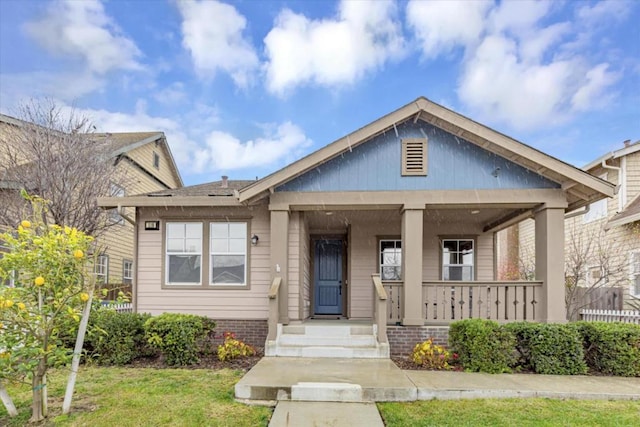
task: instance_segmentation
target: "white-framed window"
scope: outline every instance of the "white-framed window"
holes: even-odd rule
[[[247,274],[247,222],[212,222],[210,225],[210,285],[245,285]]]
[[[160,157],[158,153],[154,151],[153,154],[153,166],[155,169],[159,169],[160,165]]]
[[[202,242],[203,224],[200,222],[166,222],[166,252],[165,283],[169,285],[197,285],[202,283],[201,273],[202,253]]]
[[[108,283],[109,255],[100,255],[96,258],[96,262],[94,266],[94,271],[98,283],[104,284]]]
[[[464,239],[442,239],[442,280],[461,281],[474,281],[474,266],[475,262],[474,247],[474,239],[462,238]]]
[[[123,260],[123,273],[122,275],[123,283],[127,284],[131,284],[132,283],[133,275],[133,261],[124,259],[126,260]]]
[[[640,251],[635,251],[630,253],[630,273],[631,287],[630,291],[633,296],[640,298]]]
[[[114,183],[110,183],[110,197],[125,197],[125,189],[119,185]],[[108,211],[109,219],[112,223],[124,224],[124,220],[120,214],[119,214],[117,209],[111,209]]]
[[[401,269],[402,259],[402,243],[400,239],[381,239],[379,242],[379,267],[380,275],[382,280],[402,280],[402,273]]]

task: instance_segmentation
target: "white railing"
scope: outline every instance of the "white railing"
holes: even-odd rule
[[[132,313],[133,311],[133,307],[132,303],[110,303],[109,302],[108,307],[115,310],[116,312],[121,313]]]
[[[640,324],[640,311],[609,310],[593,309],[582,309],[580,312],[582,320],[587,321],[616,322]]]
[[[374,288],[374,320],[377,330],[377,339],[379,343],[386,343],[388,342],[386,330],[388,321],[387,320],[387,293],[381,281],[379,274],[372,274],[372,280]]]

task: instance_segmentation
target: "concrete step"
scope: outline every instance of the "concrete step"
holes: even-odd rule
[[[368,335],[360,335],[338,336],[329,335],[299,334],[291,334],[285,333],[277,339],[279,345],[302,346],[333,346],[356,347],[375,347],[377,340],[372,334]]]
[[[316,324],[299,324],[295,325],[282,325],[282,334],[299,335],[326,336],[345,337],[356,335],[374,335],[374,329],[372,325],[346,325],[342,324],[338,325]]]
[[[277,345],[268,356],[285,357],[322,358],[345,358],[349,359],[354,358],[389,358],[389,348],[388,344],[380,344],[376,346],[355,347],[335,346],[327,346],[307,345],[303,346],[283,345]]]

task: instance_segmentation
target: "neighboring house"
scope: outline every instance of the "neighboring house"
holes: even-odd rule
[[[418,99],[262,179],[254,181],[228,180],[131,197],[98,199],[101,206],[111,208],[117,205],[136,207],[136,264],[134,276],[134,303],[137,311],[158,314],[168,311],[205,315],[217,320],[219,329],[231,330],[258,346],[266,342],[266,355],[354,355],[367,358],[358,350],[319,349],[321,338],[307,336],[316,323],[310,319],[326,319],[319,334],[356,342],[361,331],[374,331],[380,356],[388,355],[388,339],[393,352],[405,351],[422,338],[446,339],[446,326],[453,320],[470,317],[492,318],[502,322],[523,319],[546,322],[564,322],[562,242],[556,238],[564,233],[564,214],[613,194],[615,186],[423,98]],[[536,218],[538,240],[536,282],[496,281],[495,233],[532,213]],[[300,335],[305,335],[312,351],[300,349]],[[340,328],[345,322],[352,327],[351,334]]]
[[[613,197],[600,200],[579,211],[566,215],[565,230],[566,279],[570,285],[576,282],[577,286],[584,288],[582,294],[588,289],[594,289],[593,296],[574,303],[580,306],[590,301],[599,304],[603,302],[595,301],[602,292],[596,292],[596,288],[615,286],[624,288],[624,305],[628,308],[637,307],[640,302],[640,141],[633,143],[626,141],[623,148],[604,155],[588,164],[583,169],[591,174],[602,178],[616,185],[617,191]],[[508,246],[512,250],[504,253],[516,253],[515,262],[520,264],[520,269],[531,270],[528,266],[535,265],[535,225],[533,220],[526,220],[507,233],[503,231],[503,240],[510,233],[512,239]],[[510,264],[505,260],[505,270],[515,270],[513,256]]]
[[[86,134],[92,141],[105,141],[109,144],[110,158],[114,168],[118,168],[119,176],[123,176],[122,185],[111,184],[110,196],[120,197],[180,187],[184,185],[163,132],[134,132],[132,133],[102,133]],[[111,224],[97,241],[98,247],[104,249],[104,253],[98,257],[95,267],[95,272],[100,280],[108,284],[132,283],[134,264],[134,227],[127,219],[135,221],[135,213],[133,209],[122,209],[119,213],[116,208],[105,213],[105,220]],[[0,204],[3,194],[7,195],[24,187],[36,192],[36,188],[30,188],[29,183],[18,183],[3,178],[2,166],[0,162]],[[6,127],[21,126],[24,122],[8,116],[0,115],[0,135],[9,133]],[[25,164],[20,166],[28,166],[28,159],[25,159]]]

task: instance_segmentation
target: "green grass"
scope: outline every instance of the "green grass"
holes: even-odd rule
[[[379,403],[378,407],[387,427],[461,426],[512,426],[516,425],[520,427],[533,426],[637,426],[640,419],[640,401],[589,401],[538,399],[478,399],[476,400],[436,400],[406,403]]]
[[[54,371],[49,376],[49,420],[41,425],[50,426],[193,426],[267,426],[271,413],[271,408],[248,406],[235,402],[233,386],[243,376],[239,371],[223,370],[149,369],[81,367],[75,391],[71,414],[60,415],[68,371]],[[21,415],[11,420],[0,402],[0,426],[24,426],[30,417],[30,391],[28,386],[19,385],[7,388]]]

